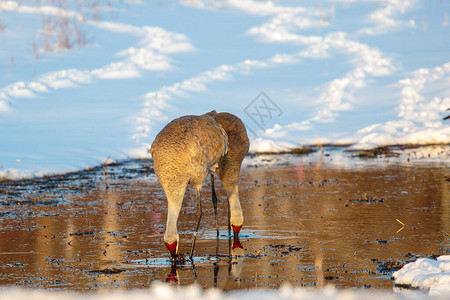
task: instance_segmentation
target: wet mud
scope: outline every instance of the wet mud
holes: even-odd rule
[[[345,162],[339,162],[342,154],[326,151],[313,155],[270,155],[247,158],[241,173],[240,194],[245,220],[240,236],[241,247],[232,247],[233,241],[228,234],[226,198],[220,182],[216,181],[219,215],[220,235],[217,241],[211,198],[210,184],[205,184],[202,195],[204,213],[197,241],[193,264],[188,260],[173,268],[163,241],[163,234],[167,209],[165,195],[152,171],[151,160],[133,160],[60,176],[11,182],[0,182],[0,286],[18,286],[58,289],[82,290],[120,288],[146,288],[155,280],[175,282],[184,285],[196,282],[206,288],[215,286],[225,290],[243,289],[257,287],[275,288],[287,283],[293,286],[319,286],[330,284],[340,288],[375,288],[392,289],[391,273],[409,262],[421,257],[432,257],[450,253],[450,168],[444,161],[427,161],[392,158],[365,160],[350,154]],[[194,188],[186,192],[179,220],[180,252],[188,256],[197,210]]]

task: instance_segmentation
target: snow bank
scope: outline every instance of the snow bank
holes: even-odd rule
[[[413,287],[411,288],[416,288],[429,290],[429,294],[435,296],[443,296],[450,297],[450,255],[439,256],[436,260],[425,258],[418,259],[417,261],[407,264],[401,269],[392,274],[397,285],[405,285]]]
[[[356,141],[351,148],[354,149],[359,149],[366,150],[380,146],[399,145],[406,145],[410,144],[419,145],[448,144],[450,140],[450,126],[441,125],[441,128],[428,129],[430,128],[422,129],[419,127],[414,127],[415,125],[411,123],[408,128],[403,122],[388,122],[388,125],[371,126],[367,129],[363,129],[358,132],[355,137]]]
[[[259,138],[259,137],[250,141],[250,147],[249,152],[252,153],[273,152],[280,152],[287,151],[291,149],[296,147],[296,146],[290,143],[271,140],[272,139],[267,139]]]
[[[427,299],[432,297],[419,293],[412,293],[405,295],[401,295],[390,292],[379,290],[339,290],[333,287],[326,287],[323,289],[310,289],[300,288],[298,289],[285,286],[278,290],[258,289],[240,291],[226,292],[216,289],[203,290],[197,285],[193,285],[184,287],[172,286],[161,283],[155,283],[149,289],[125,291],[110,291],[102,293],[79,293],[55,291],[37,290],[32,290],[13,288],[0,289],[0,300],[16,300],[25,299],[29,300],[40,299],[52,300],[56,299],[75,300],[85,299],[89,300],[93,299],[98,300],[114,300],[122,299],[133,300],[150,299],[157,300],[162,299],[207,300],[212,299],[216,300],[227,299],[264,300],[275,299],[279,300],[290,299],[331,299],[335,300],[378,299],[388,300],[395,299]]]
[[[64,7],[54,6],[52,2],[0,0],[2,17],[0,41],[3,47],[0,56],[6,71],[0,78],[0,180],[28,178],[88,168],[100,164],[108,157],[112,159],[148,157],[147,149],[158,131],[170,120],[186,114],[200,114],[214,109],[238,114],[256,138],[251,141],[250,153],[281,152],[306,144],[355,144],[354,148],[364,149],[393,144],[433,144],[450,142],[450,122],[443,120],[449,107],[450,62],[445,52],[431,56],[439,47],[439,43],[424,43],[420,28],[413,25],[419,9],[436,21],[443,17],[443,11],[411,0],[399,6],[385,0],[378,6],[362,5],[356,1],[332,1],[330,9],[319,9],[313,5],[305,6],[294,1],[180,1],[168,8],[153,1],[129,0],[97,5],[98,18],[87,18],[84,9],[92,9],[89,4],[78,6],[82,1],[68,1]],[[84,49],[56,53],[44,51],[45,41],[52,44],[57,34],[57,26],[36,31],[44,19],[49,21],[58,16],[79,24],[73,28],[86,40]],[[448,34],[444,26],[430,26],[427,31],[430,41],[442,41]],[[385,54],[386,38],[400,40],[395,47]],[[411,36],[399,31],[407,28],[417,33]],[[267,94],[267,98],[254,98],[260,90]],[[364,43],[364,36],[371,36],[370,44]],[[199,24],[207,24],[208,30],[200,30]],[[43,59],[30,59],[33,53]],[[335,16],[335,5],[341,13]],[[198,22],[190,22],[194,15]],[[356,20],[349,25],[348,19]]]

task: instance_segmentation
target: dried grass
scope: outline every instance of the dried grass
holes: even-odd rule
[[[37,60],[42,52],[56,52],[70,50],[76,47],[79,48],[84,47],[87,43],[87,34],[83,27],[86,20],[100,21],[106,13],[113,15],[114,11],[113,3],[109,0],[35,0],[34,4],[36,8],[49,7],[56,7],[58,13],[48,13],[40,9],[41,26],[33,38],[32,42],[32,53]],[[0,31],[4,29],[4,24],[0,18]],[[68,12],[75,11],[78,15],[74,16]]]

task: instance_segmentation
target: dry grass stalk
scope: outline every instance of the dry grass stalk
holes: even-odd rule
[[[108,181],[107,178],[107,172],[105,168],[106,164],[107,166],[108,161],[110,158],[109,156],[102,165],[102,172],[105,184],[106,189],[110,188],[109,187]]]
[[[42,25],[38,32],[38,37],[37,41],[33,37],[32,46],[32,52],[37,60],[40,56],[40,52],[56,52],[73,49],[75,47],[82,47],[86,45],[86,34],[82,27],[85,20],[89,19],[98,21],[102,19],[102,15],[108,11],[112,16],[114,13],[113,3],[109,0],[88,0],[82,1],[78,0],[69,2],[68,0],[35,0],[35,7],[39,9],[41,7],[52,7],[57,9],[56,13],[51,11],[41,10],[40,16]],[[4,24],[0,18],[0,31],[4,29]],[[71,12],[76,12],[75,17]]]
[[[398,219],[395,220],[401,224],[401,225],[405,226],[405,223],[404,223]]]
[[[403,230],[406,224],[401,221],[398,219],[395,220],[403,226],[398,230],[395,232],[398,233]]]

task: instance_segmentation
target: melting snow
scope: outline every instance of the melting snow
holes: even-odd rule
[[[439,256],[436,260],[426,258],[422,258],[406,265],[401,269],[393,273],[392,275],[395,279],[395,284],[408,286],[421,289],[429,290],[429,294],[435,296],[443,296],[450,297],[450,255]]]
[[[0,177],[16,179],[77,170],[100,164],[108,157],[112,160],[145,156],[147,149],[160,129],[170,120],[185,114],[201,114],[211,110],[232,112],[242,118],[249,131],[252,152],[279,152],[307,144],[353,144],[353,150],[392,144],[448,144],[450,140],[450,122],[442,120],[449,106],[450,55],[444,41],[449,32],[447,6],[444,2],[428,6],[426,1],[392,0],[373,5],[368,1],[275,1],[179,1],[167,7],[152,1],[114,1],[105,6],[98,5],[99,18],[89,18],[79,9],[77,1],[68,1],[65,7],[56,7],[52,1],[41,1],[40,6],[31,1],[9,1],[0,1],[0,41],[2,45],[0,56],[5,71],[0,78]],[[40,41],[46,39],[43,21],[64,16],[75,25],[67,29],[78,29],[87,36],[85,46],[55,53],[46,51]],[[268,102],[255,102],[255,97],[263,91],[270,98]],[[51,40],[57,36],[57,32],[46,32]],[[425,17],[428,27],[419,27]],[[276,114],[270,104],[271,100],[277,108]]]

